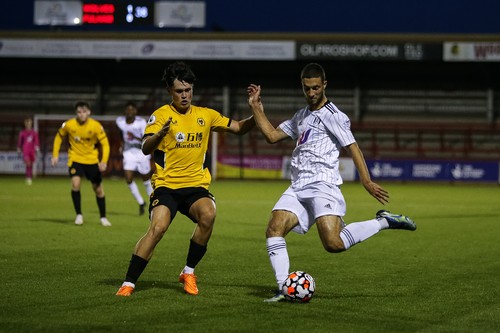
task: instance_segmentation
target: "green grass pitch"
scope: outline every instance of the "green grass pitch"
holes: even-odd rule
[[[386,209],[411,216],[417,222],[417,231],[386,230],[340,254],[330,254],[323,250],[315,228],[305,235],[290,234],[287,238],[292,270],[303,270],[315,277],[317,289],[314,297],[309,304],[284,303],[270,304],[262,303],[275,289],[274,278],[266,251],[264,231],[273,204],[288,185],[287,181],[215,181],[210,189],[217,199],[218,213],[215,229],[205,257],[196,270],[200,294],[194,297],[185,294],[176,278],[184,265],[189,241],[194,225],[179,214],[156,250],[153,258],[138,282],[136,292],[128,298],[114,296],[125,274],[134,245],[146,230],[149,222],[146,217],[138,215],[138,207],[123,179],[104,179],[110,228],[100,227],[95,199],[88,180],[82,184],[82,205],[85,222],[81,227],[73,225],[74,214],[70,198],[70,184],[67,178],[36,178],[32,186],[25,185],[22,177],[2,177],[0,189],[0,269],[1,275],[0,332],[420,332],[500,332],[500,189],[499,185],[382,183],[392,196]],[[348,204],[347,223],[371,218],[382,206],[357,183],[348,183],[342,186]]]

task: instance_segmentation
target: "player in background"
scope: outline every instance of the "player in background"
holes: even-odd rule
[[[192,295],[198,295],[197,279],[194,273],[195,268],[207,251],[207,245],[211,236],[216,216],[216,206],[214,197],[209,191],[211,176],[209,170],[203,166],[211,131],[226,132],[243,135],[256,125],[252,117],[237,121],[225,117],[217,111],[209,108],[192,105],[194,83],[196,78],[189,66],[183,62],[175,62],[166,67],[163,78],[172,101],[154,111],[148,121],[142,147],[143,154],[153,154],[156,167],[152,177],[154,191],[150,200],[150,226],[146,233],[137,243],[128,267],[125,280],[116,295],[123,296],[130,296],[138,279],[152,257],[154,249],[165,233],[178,212],[190,218],[196,225],[191,237],[185,266],[179,276],[179,282],[183,283],[185,292]]]
[[[150,155],[144,155],[141,149],[144,132],[146,125],[146,120],[137,116],[138,110],[135,102],[127,102],[125,106],[125,116],[121,116],[116,119],[116,123],[121,132],[121,139],[120,152],[123,156],[123,169],[126,182],[133,196],[139,204],[139,215],[143,215],[145,211],[145,202],[134,180],[134,176],[136,172],[140,173],[148,198],[153,191],[150,178],[151,168],[150,159]]]
[[[274,143],[290,138],[297,141],[292,154],[291,167],[291,184],[275,205],[266,232],[266,240],[267,250],[279,290],[277,294],[265,302],[277,302],[285,299],[281,292],[282,284],[288,275],[290,266],[285,237],[291,231],[304,235],[312,225],[316,224],[320,239],[325,250],[332,253],[342,252],[374,235],[384,229],[397,229],[416,230],[416,225],[410,218],[381,210],[375,214],[375,218],[360,222],[351,223],[346,226],[343,221],[346,211],[346,204],[340,189],[342,179],[339,170],[339,148],[344,148],[352,158],[363,186],[372,196],[382,204],[388,203],[389,195],[387,191],[371,180],[363,155],[350,129],[350,120],[324,95],[327,84],[324,70],[319,64],[311,63],[303,68],[301,75],[302,89],[308,105],[297,111],[292,118],[284,121],[276,129],[267,119],[261,99],[261,86],[252,84],[248,87],[249,103],[254,115],[257,126],[265,137],[268,143]]]
[[[33,128],[33,121],[31,117],[24,119],[24,129],[20,131],[18,139],[17,150],[19,154],[22,154],[23,160],[25,164],[25,180],[27,185],[31,185],[33,176],[33,168],[37,153],[39,150],[39,137],[37,132]]]
[[[81,207],[81,195],[80,190],[82,177],[84,176],[92,183],[92,187],[95,193],[100,216],[100,223],[104,226],[112,226],[106,217],[105,193],[102,182],[102,173],[106,170],[110,152],[110,148],[107,136],[102,126],[98,121],[91,118],[91,108],[90,104],[84,101],[77,101],[74,107],[76,113],[76,117],[64,122],[58,131],[54,139],[51,163],[53,167],[58,164],[59,158],[59,153],[63,139],[67,137],[69,145],[68,154],[68,169],[71,180],[71,197],[76,214],[75,225],[83,225],[83,217]],[[97,148],[99,144],[101,151]]]

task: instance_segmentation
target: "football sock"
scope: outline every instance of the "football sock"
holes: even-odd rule
[[[144,204],[144,200],[138,189],[138,188],[135,182],[133,181],[132,183],[128,184],[128,186],[132,194],[138,203],[140,205]]]
[[[30,166],[26,166],[26,173],[25,171],[26,178],[30,178],[31,180],[33,173],[33,169],[32,165],[28,165]]]
[[[340,233],[340,236],[344,244],[345,250],[346,250],[358,243],[363,241],[369,238],[377,233],[381,230],[381,226],[379,222],[375,219],[366,221],[358,222],[348,224]]]
[[[129,265],[125,280],[125,282],[127,282],[135,284],[142,273],[146,267],[148,263],[148,261],[134,254],[133,254]]]
[[[388,229],[389,227],[389,225],[386,219],[387,218],[380,218],[382,219],[377,219],[377,220],[379,223],[381,227],[381,231],[383,229]]]
[[[183,273],[190,274],[194,274],[194,268],[187,266],[185,266],[182,272]]]
[[[151,180],[147,180],[143,182],[144,186],[145,186],[146,192],[148,196],[149,197],[153,191],[152,185],[151,184]]]
[[[99,210],[100,215],[101,219],[102,217],[106,217],[106,212],[105,197],[100,198],[96,196],[96,199]]]
[[[77,215],[82,214],[81,209],[81,195],[80,191],[71,191],[72,203],[73,201],[74,208]]]
[[[282,237],[271,237],[266,239],[266,244],[268,253],[275,275],[279,290],[281,290],[282,285],[284,281],[287,277],[289,273],[289,268],[290,264],[285,239]]]
[[[206,245],[202,245],[195,243],[191,238],[186,262],[186,266],[190,267],[194,269],[201,259],[202,259],[205,254],[207,250],[207,246]]]

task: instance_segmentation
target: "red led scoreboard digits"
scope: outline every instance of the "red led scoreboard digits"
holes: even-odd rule
[[[149,25],[153,26],[154,16],[154,2],[151,0],[106,0],[84,0],[82,7],[82,24],[87,25]]]
[[[111,3],[83,3],[82,12],[82,24],[115,24],[115,5]]]

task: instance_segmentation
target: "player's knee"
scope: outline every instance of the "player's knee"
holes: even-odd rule
[[[285,230],[285,226],[284,224],[276,223],[271,221],[268,225],[266,231],[266,238],[275,237],[284,237],[286,233]]]
[[[167,229],[167,226],[163,224],[159,223],[155,223],[150,227],[149,234],[151,238],[157,242],[158,242],[161,240]]]
[[[209,204],[198,205],[192,208],[190,212],[191,218],[198,223],[199,227],[204,228],[212,228],[215,222],[216,214],[216,210],[215,206],[211,203]]]
[[[210,213],[210,214],[200,216],[197,223],[202,232],[207,233],[207,232],[211,233],[212,230],[215,223],[215,214]]]
[[[345,251],[345,247],[340,237],[337,238],[328,240],[328,241],[323,242],[323,245],[326,251],[330,253],[337,253]]]

